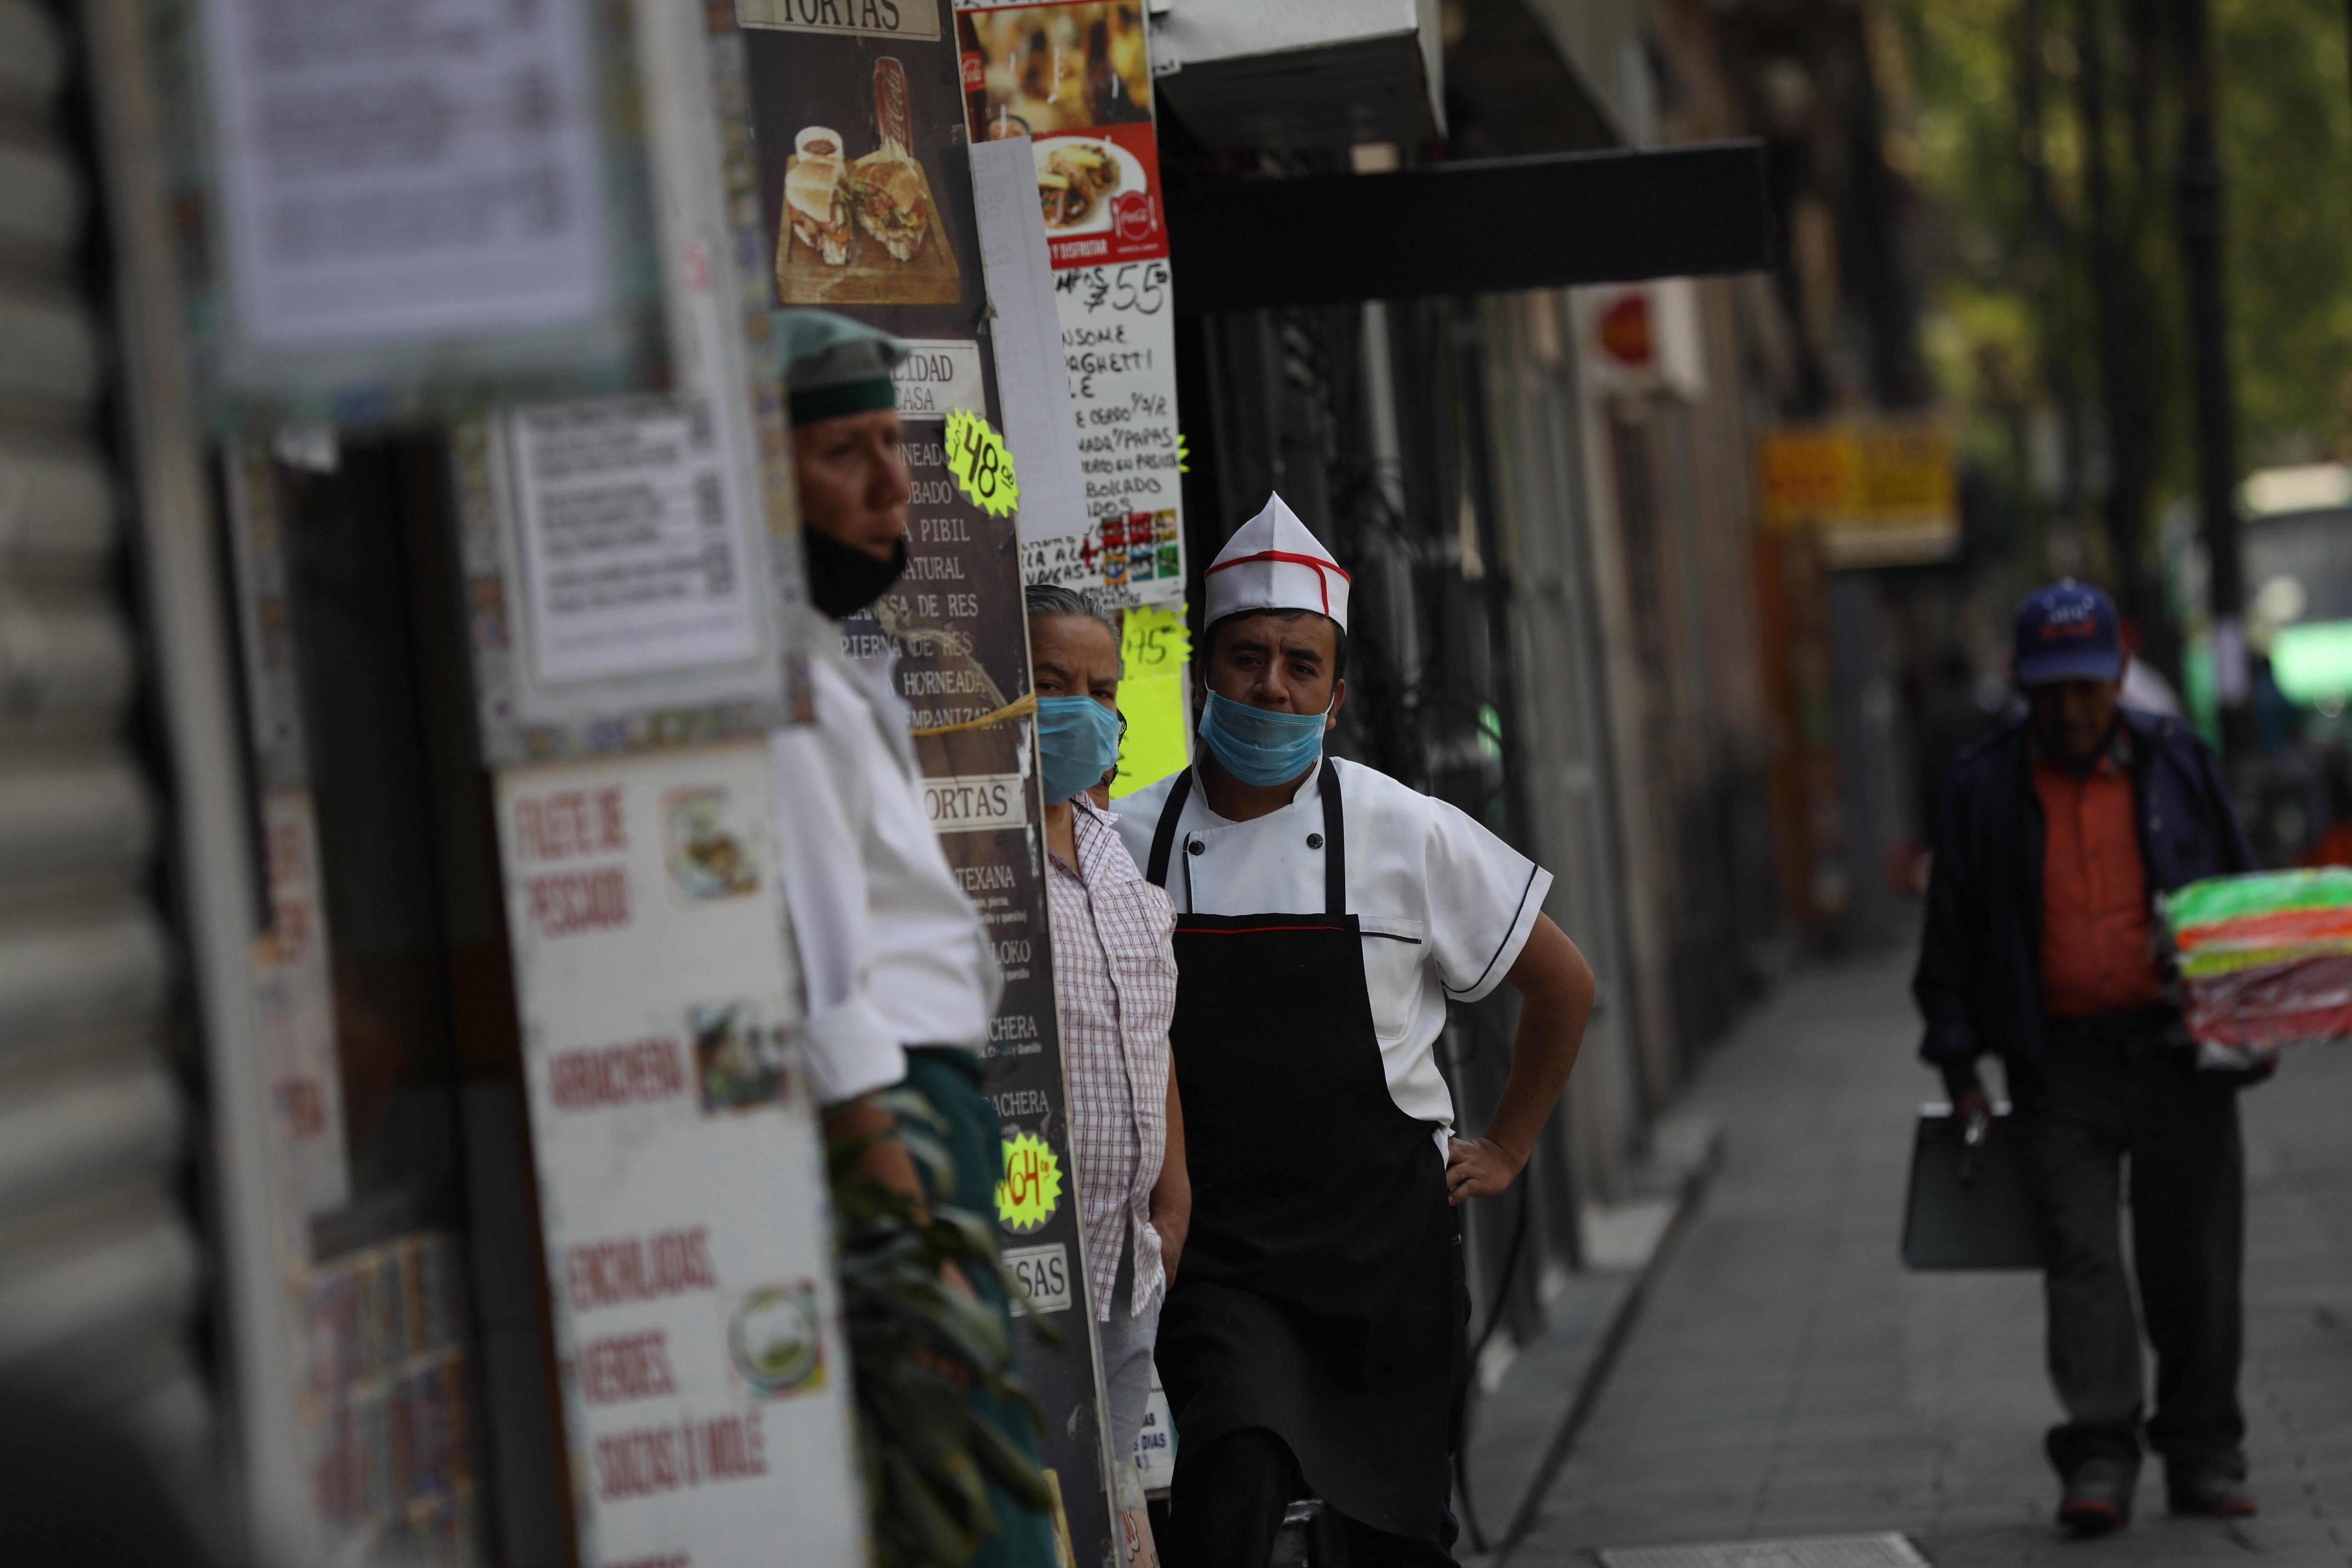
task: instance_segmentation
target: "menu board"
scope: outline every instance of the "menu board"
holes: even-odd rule
[[[822,1133],[796,1043],[797,1001],[770,826],[767,748],[756,742],[500,772],[498,813],[534,1149],[583,1564],[692,1563],[694,1568],[766,1567],[788,1535],[793,1563],[845,1567],[865,1562],[866,1529],[831,1250]]]
[[[1030,137],[1050,255],[1085,491],[1085,515],[1078,532],[1024,532],[1024,577],[1106,592],[1117,604],[1165,605],[1181,601],[1184,580],[1173,313],[1143,0],[1011,5],[959,0],[957,21],[969,132],[976,141]]]
[[[1058,1333],[1058,1348],[1026,1331],[1016,1335],[1023,1373],[1046,1416],[1040,1447],[1059,1485],[1075,1563],[1115,1562],[1091,1308],[1087,1299],[1046,920],[1041,814],[1028,721],[1000,715],[1031,689],[1016,518],[990,513],[961,491],[949,468],[944,421],[960,408],[1003,429],[969,163],[961,63],[946,0],[855,6],[741,0],[709,7],[716,96],[751,128],[730,176],[754,185],[776,306],[822,304],[917,342],[920,367],[899,377],[912,485],[907,574],[872,609],[843,623],[844,651],[855,659],[896,659],[897,688],[912,710],[926,797],[949,860],[985,921],[1007,984],[991,1031],[989,1088],[1005,1124],[1007,1164],[996,1214],[1009,1262],[1032,1283],[1036,1317]]]

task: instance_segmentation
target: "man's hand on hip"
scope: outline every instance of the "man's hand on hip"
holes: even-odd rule
[[[1488,1137],[1469,1140],[1453,1139],[1449,1143],[1446,1176],[1451,1205],[1458,1205],[1472,1196],[1497,1196],[1512,1184],[1525,1164],[1526,1155],[1513,1153]]]

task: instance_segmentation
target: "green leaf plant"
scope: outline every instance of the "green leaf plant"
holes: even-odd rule
[[[854,1373],[861,1468],[879,1568],[962,1568],[1000,1524],[986,1482],[1024,1509],[1050,1512],[1052,1495],[1041,1468],[979,1411],[966,1394],[979,1389],[1022,1411],[1042,1431],[1043,1414],[1015,1372],[1013,1346],[1002,1318],[964,1282],[993,1273],[1017,1300],[1023,1287],[999,1262],[992,1227],[983,1216],[940,1203],[924,1207],[859,1168],[877,1136],[828,1138],[827,1153],[845,1323]],[[938,1136],[942,1123],[921,1096],[900,1089],[875,1097],[898,1122],[895,1134],[935,1192],[951,1190],[953,1162]],[[1034,1315],[1033,1331],[1055,1342]]]

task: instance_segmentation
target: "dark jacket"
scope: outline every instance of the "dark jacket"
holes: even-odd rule
[[[1977,1085],[1977,1058],[1988,1050],[2002,1058],[2011,1098],[2030,1104],[2040,1080],[2043,1049],[2041,953],[2045,824],[2032,784],[2027,726],[2021,719],[1962,752],[1951,767],[1934,857],[1925,932],[1912,991],[1927,1022],[1920,1055],[1941,1070],[1952,1093]],[[2179,720],[2127,710],[2137,835],[2151,898],[2203,877],[2255,869],[2255,858],[2212,752]]]

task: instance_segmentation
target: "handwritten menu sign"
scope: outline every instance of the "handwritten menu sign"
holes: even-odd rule
[[[821,1133],[793,1033],[797,1013],[768,820],[768,751],[758,742],[499,773],[498,809],[530,1104],[583,1563],[770,1564],[788,1531],[793,1562],[849,1567],[866,1559],[836,1291],[832,1279]]]
[[[1115,1561],[1092,1313],[1087,1298],[1046,917],[1037,784],[1028,721],[990,719],[1031,689],[1016,515],[993,515],[963,493],[950,471],[946,417],[959,406],[1004,430],[972,198],[961,63],[946,0],[930,0],[931,31],[912,25],[919,0],[898,0],[896,23],[866,26],[866,7],[744,0],[708,8],[718,99],[739,106],[752,133],[737,156],[772,262],[776,306],[823,304],[916,342],[926,357],[944,344],[976,343],[978,363],[944,362],[902,376],[911,479],[908,572],[873,609],[843,624],[844,651],[854,659],[896,658],[896,680],[918,730],[973,723],[976,727],[916,741],[929,805],[948,858],[983,920],[1007,983],[989,1037],[989,1088],[1005,1123],[1008,1171],[1021,1160],[1021,1200],[997,1215],[1011,1266],[1042,1286],[1034,1310],[1060,1336],[1058,1349],[1026,1332],[1017,1334],[1023,1373],[1044,1409],[1043,1460],[1058,1480],[1073,1562]]]
[[[957,21],[969,131],[975,141],[1030,137],[1051,258],[1084,486],[1084,521],[1075,532],[1024,532],[1024,577],[1095,588],[1129,605],[1181,602],[1184,583],[1173,318],[1143,0],[1011,5],[959,0]]]

